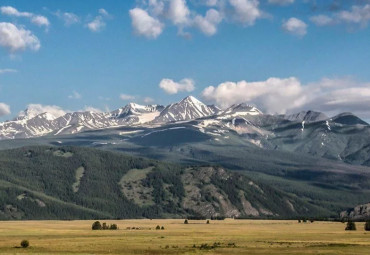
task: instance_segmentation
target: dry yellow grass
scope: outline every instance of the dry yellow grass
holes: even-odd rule
[[[335,255],[342,254],[370,254],[370,232],[364,232],[362,223],[357,223],[357,231],[344,231],[345,224],[330,222],[298,223],[294,221],[233,220],[229,219],[222,221],[213,221],[209,224],[205,224],[206,221],[189,221],[189,225],[183,224],[183,220],[137,220],[103,221],[109,224],[118,223],[120,230],[91,231],[92,221],[34,221],[0,222],[0,254],[7,254],[204,254],[331,254]],[[16,248],[24,238],[30,241],[30,247],[26,249]],[[212,245],[216,243],[221,243],[219,247],[211,249],[199,249],[200,244]],[[157,225],[164,226],[166,230],[154,230]],[[127,227],[133,227],[142,228],[139,230],[128,230]],[[230,243],[235,243],[236,247],[227,244]]]

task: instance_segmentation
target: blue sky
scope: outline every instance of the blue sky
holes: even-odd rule
[[[267,112],[274,113],[292,112],[308,108],[312,108],[333,114],[340,111],[351,111],[365,118],[370,117],[370,74],[369,70],[370,58],[370,1],[256,0],[214,0],[194,1],[190,0],[124,1],[97,1],[67,0],[61,1],[43,0],[1,0],[1,6],[14,8],[1,9],[0,22],[0,120],[11,119],[30,104],[53,105],[68,111],[88,109],[113,110],[130,102],[167,104],[191,94],[207,102],[224,106],[243,101],[255,104]],[[75,19],[67,20],[65,13],[73,14]],[[97,20],[98,25],[89,27],[89,23]],[[4,32],[16,33],[9,39]],[[39,16],[46,18],[47,22],[43,19],[33,19]],[[212,17],[205,14],[211,10]],[[17,40],[21,40],[22,48]]]

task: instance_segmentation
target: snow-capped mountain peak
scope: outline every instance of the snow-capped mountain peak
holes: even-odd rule
[[[253,106],[245,103],[241,103],[239,104],[235,104],[223,111],[219,113],[221,119],[226,119],[236,117],[244,117],[250,115],[259,115],[263,113],[260,110]]]
[[[191,120],[208,116],[212,115],[215,113],[213,109],[192,96],[188,96],[177,103],[171,104],[164,109],[160,114],[154,121],[154,122],[158,123],[162,123],[178,121],[184,121]]]

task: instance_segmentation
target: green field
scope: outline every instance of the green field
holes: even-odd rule
[[[183,220],[129,220],[107,221],[108,224],[114,223],[118,224],[119,230],[91,230],[92,221],[9,221],[0,223],[0,254],[7,254],[142,254],[336,254],[369,254],[370,248],[370,232],[363,231],[363,223],[357,223],[357,231],[344,231],[345,224],[337,222],[298,223],[297,221],[243,220],[226,219],[221,221],[210,221],[210,225],[203,221],[196,221],[190,220],[188,224],[183,224]],[[30,240],[30,248],[18,248],[22,239]],[[165,230],[155,230],[156,225],[164,226]],[[204,249],[199,248],[203,244]],[[212,247],[216,243],[216,247]]]

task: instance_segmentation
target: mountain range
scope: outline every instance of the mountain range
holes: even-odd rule
[[[26,146],[63,146],[78,151],[76,147],[90,147],[103,150],[123,153],[127,155],[143,157],[188,167],[212,167],[216,172],[221,168],[240,174],[257,185],[271,188],[293,203],[292,197],[297,198],[305,210],[311,211],[311,215],[331,217],[339,216],[340,212],[369,202],[370,192],[370,127],[368,123],[351,113],[343,113],[329,117],[323,113],[312,111],[304,111],[294,114],[265,114],[256,107],[244,103],[233,105],[225,109],[205,104],[191,96],[167,106],[152,105],[144,106],[132,103],[124,107],[108,113],[86,112],[76,112],[57,117],[49,113],[36,114],[30,109],[26,110],[15,119],[0,124],[0,146],[1,150],[18,148]],[[276,215],[287,217],[296,217],[304,212],[280,211],[275,208]],[[240,208],[241,199],[239,195],[238,200],[231,203],[238,206],[239,216],[251,216]],[[263,208],[255,205],[260,217],[264,217]],[[253,205],[255,200],[252,196],[248,201]],[[192,214],[183,209],[181,215]],[[221,216],[225,211],[215,209]],[[143,187],[139,187],[143,193],[148,195]],[[266,197],[272,204],[273,197]],[[203,178],[203,174],[196,177]],[[153,195],[153,190],[148,193]]]

